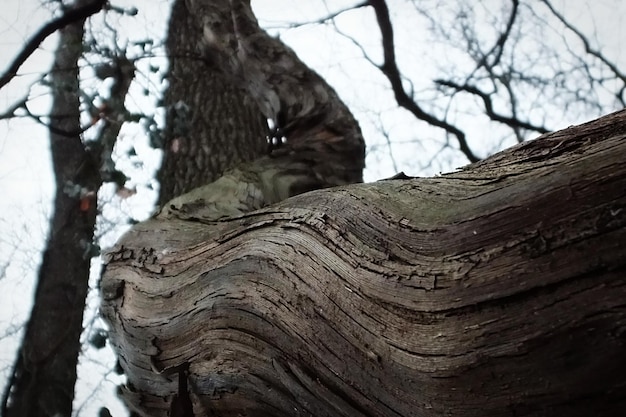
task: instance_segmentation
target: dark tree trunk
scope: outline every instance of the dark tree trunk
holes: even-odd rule
[[[50,116],[50,146],[56,185],[53,213],[47,244],[40,267],[33,308],[5,396],[4,417],[17,417],[71,416],[77,360],[80,349],[83,313],[87,293],[96,211],[96,193],[100,183],[98,168],[86,152],[82,144],[79,105],[78,61],[84,51],[82,42],[84,20],[79,20],[59,31],[60,37],[50,78],[53,100]],[[80,188],[91,192],[81,194]]]
[[[247,97],[241,87],[236,86],[203,56],[199,47],[201,34],[195,19],[191,15],[183,0],[179,0],[174,3],[170,20],[166,46],[170,58],[169,83],[164,99],[167,110],[163,163],[158,175],[160,186],[159,205],[194,188],[214,181],[225,171],[240,163],[253,160],[267,153],[266,137],[268,133],[267,121],[262,115],[255,102]]]
[[[129,381],[123,391],[126,402],[143,416],[166,416],[173,395],[188,397],[196,416],[547,416],[617,416],[626,408],[626,163],[626,115],[626,111],[524,143],[456,173],[431,179],[394,180],[309,193],[254,213],[213,222],[153,219],[135,226],[109,255],[102,283],[103,313],[111,325],[113,343],[125,364]],[[175,375],[182,371],[191,394],[182,391]]]

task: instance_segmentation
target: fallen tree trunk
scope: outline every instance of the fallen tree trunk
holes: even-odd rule
[[[195,416],[523,416],[527,415],[616,416],[626,407],[626,110],[577,127],[572,127],[519,145],[458,172],[435,178],[381,181],[307,193],[253,213],[209,223],[156,218],[134,226],[107,255],[102,284],[102,313],[111,326],[111,339],[129,379],[121,393],[130,408],[146,416],[168,415],[172,398],[192,401]]]

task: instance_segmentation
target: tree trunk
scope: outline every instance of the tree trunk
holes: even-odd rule
[[[266,137],[268,133],[267,122],[254,102],[204,58],[197,46],[200,42],[200,33],[183,0],[178,0],[173,5],[166,44],[170,63],[168,78],[169,84],[163,100],[167,109],[164,143],[164,160],[158,175],[160,186],[159,205],[194,188],[214,181],[225,171],[240,163],[250,161],[267,154]]]
[[[110,324],[112,340],[127,369],[128,382],[122,391],[129,406],[143,416],[167,416],[172,396],[187,397],[173,376],[178,372],[188,384],[194,415],[300,416],[616,416],[626,410],[626,304],[626,141],[626,110],[581,126],[573,127],[515,147],[455,173],[429,179],[393,180],[312,192],[255,212],[215,222],[153,219],[135,226],[108,255],[102,283],[102,312]]]
[[[84,19],[70,24],[59,31],[60,37],[50,78],[53,100],[50,116],[50,147],[56,184],[53,215],[48,239],[39,273],[33,308],[5,395],[2,414],[7,417],[71,416],[77,361],[81,345],[80,338],[92,253],[94,228],[96,216],[96,193],[101,183],[97,165],[84,149],[81,139],[79,100],[78,61],[83,52],[83,31]]]

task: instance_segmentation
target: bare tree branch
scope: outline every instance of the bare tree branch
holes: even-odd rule
[[[27,101],[27,97],[24,97],[15,103],[4,112],[0,114],[0,120],[9,119],[16,117],[17,117],[16,111],[21,108],[25,108]]]
[[[519,6],[519,0],[512,0],[513,6],[505,30],[501,33],[493,47],[490,50],[484,57],[479,64],[489,69],[498,64],[499,64],[504,50],[505,44],[509,38],[513,27],[515,23]],[[494,60],[491,64],[487,62],[487,58],[492,54],[495,56]]]
[[[374,8],[381,33],[384,56],[384,63],[378,67],[389,80],[397,102],[402,107],[408,110],[416,117],[432,125],[443,129],[456,137],[459,144],[459,148],[471,162],[476,162],[480,160],[472,151],[469,146],[464,132],[444,120],[439,119],[423,110],[405,91],[395,57],[395,50],[392,24],[389,15],[389,10],[384,0],[370,0],[369,4]]]
[[[543,2],[565,27],[571,31],[580,39],[584,46],[586,52],[598,59],[610,69],[615,75],[618,78],[626,84],[626,74],[622,73],[616,65],[608,60],[601,52],[593,48],[584,34],[570,23],[566,20],[564,16],[554,9],[549,0],[543,0]]]
[[[101,10],[108,0],[95,0],[92,2],[80,7],[73,8],[68,10],[61,16],[47,23],[29,40],[21,51],[9,66],[7,70],[0,77],[0,88],[6,85],[16,75],[19,68],[30,56],[45,39],[54,32],[63,28],[71,23],[85,19]]]
[[[277,28],[284,28],[291,29],[298,28],[304,26],[318,24],[322,24],[333,20],[340,15],[346,12],[355,10],[369,5],[368,1],[362,1],[352,6],[346,7],[333,12],[315,20],[301,21],[287,24],[283,26],[275,25],[277,26],[265,25],[264,24],[264,28],[268,29]]]
[[[495,112],[490,94],[486,93],[478,88],[474,86],[467,84],[460,85],[452,81],[439,79],[434,81],[440,85],[452,88],[458,91],[465,91],[481,98],[485,106],[485,110],[490,119],[504,124],[514,129],[519,128],[535,131],[542,133],[547,133],[550,131],[543,126],[534,125],[528,122],[521,121],[514,117],[504,116]]]
[[[626,88],[626,76],[614,63],[610,61],[598,50],[592,47],[587,37],[578,29],[565,19],[565,17],[556,10],[552,5],[549,0],[543,0],[543,2],[557,19],[568,29],[576,35],[582,43],[585,49],[585,52],[596,58],[612,71],[615,77],[619,79],[624,85],[615,94],[616,98],[624,105],[624,92]]]

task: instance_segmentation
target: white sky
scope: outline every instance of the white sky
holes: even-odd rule
[[[15,330],[13,326],[25,320],[29,311],[39,251],[44,243],[53,185],[52,181],[46,129],[27,119],[0,120],[0,193],[5,197],[0,200],[0,377],[6,376],[6,367],[12,363],[19,334],[2,338]],[[328,25],[312,25],[283,32],[280,37],[295,49],[301,58],[314,68],[334,86],[360,120],[369,148],[380,150],[368,154],[368,169],[364,177],[369,181],[394,175],[395,170],[389,159],[389,149],[378,128],[382,125],[396,143],[419,141],[405,146],[396,145],[391,149],[399,169],[414,175],[430,175],[468,163],[461,156],[449,154],[450,164],[423,167],[417,155],[437,143],[428,139],[436,133],[395,107],[384,77],[362,59],[362,52]],[[626,2],[618,0],[560,0],[553,3],[582,29],[588,30],[602,40],[603,51],[626,69],[626,50],[623,25],[626,14]],[[49,19],[51,13],[37,0],[0,0],[0,72],[18,52],[27,38]],[[447,57],[433,45],[410,37],[421,23],[415,16],[393,12],[399,64],[404,73],[411,76],[419,88],[419,80],[428,80],[438,67],[429,64]],[[287,22],[306,22],[351,5],[357,1],[331,0],[327,1],[255,0],[253,4],[262,26],[280,28]],[[19,76],[0,91],[0,113],[27,93],[28,87],[49,68],[57,39],[51,35],[19,71]],[[118,6],[139,8],[137,20],[121,19],[121,24],[132,27],[131,37],[138,39],[147,37],[157,39],[164,33],[169,7],[168,1],[111,1]],[[381,61],[378,29],[372,11],[363,10],[343,14],[335,20],[340,30],[357,38],[374,61]],[[102,380],[98,375],[111,367],[111,357],[101,352],[90,352],[88,356],[96,362],[82,368],[77,404],[89,404],[79,415],[94,416],[101,403],[97,398],[85,399]],[[147,183],[158,165],[158,154],[149,149],[137,130],[125,130],[121,147],[136,145],[146,162],[145,171],[135,171],[136,184]],[[137,196],[123,202],[117,202],[117,207],[138,216],[146,216],[152,195],[150,189],[142,188]],[[32,88],[29,105],[32,111],[45,114],[50,102],[41,88]],[[95,395],[108,401],[118,380],[110,377]],[[563,120],[555,123],[554,129],[590,119],[578,116],[578,120]],[[130,101],[139,107],[144,106],[140,93],[133,93]],[[468,135],[474,141],[485,133],[478,127]],[[484,0],[485,4],[501,7],[502,0]],[[111,408],[115,417],[123,415],[122,407]],[[422,2],[433,7],[446,2],[432,0]],[[389,0],[390,5],[406,4],[405,0]],[[98,301],[93,294],[89,304],[96,306]],[[6,278],[1,277],[7,263]]]

